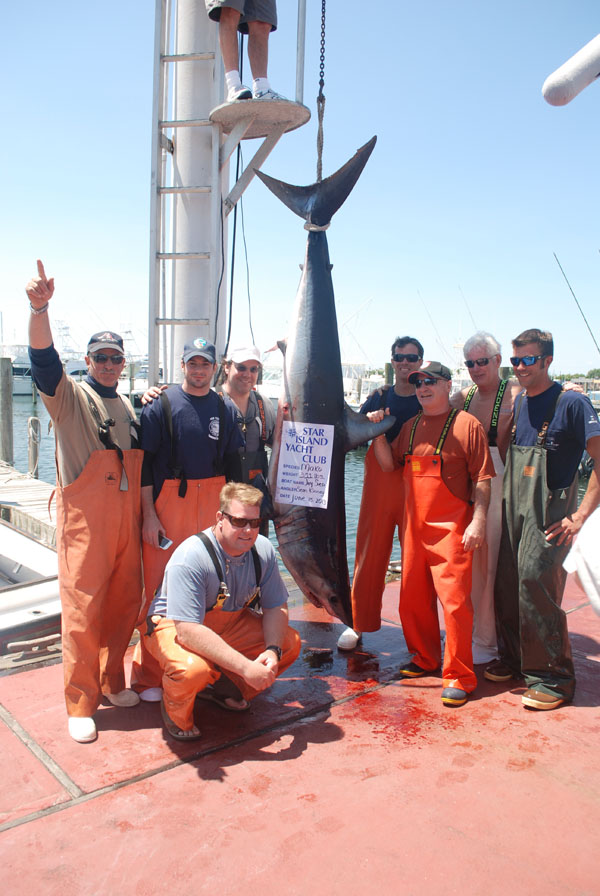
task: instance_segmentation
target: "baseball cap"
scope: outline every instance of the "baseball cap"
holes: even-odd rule
[[[409,383],[413,384],[419,379],[424,376],[432,376],[450,381],[452,378],[452,374],[449,368],[437,361],[431,361],[417,371],[411,373],[408,379]]]
[[[124,349],[123,338],[117,333],[110,331],[101,331],[91,336],[87,346],[87,355],[107,349],[112,349],[124,354]]]
[[[183,362],[187,363],[191,358],[199,356],[209,361],[214,365],[216,362],[216,350],[213,344],[202,338],[198,338],[190,342],[185,344],[183,351],[182,358]]]
[[[260,364],[261,364],[261,357],[259,349],[255,346],[248,347],[245,347],[234,349],[230,354],[229,360],[237,364],[252,360]]]

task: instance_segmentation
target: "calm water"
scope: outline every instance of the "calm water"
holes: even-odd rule
[[[54,437],[52,432],[48,430],[49,418],[41,399],[34,403],[29,397],[14,397],[13,404],[14,456],[14,467],[25,473],[28,468],[27,423],[29,417],[36,416],[40,419],[42,436],[40,449],[39,472],[39,479],[54,484],[55,480],[54,449]],[[346,460],[345,477],[347,540],[348,561],[351,575],[353,571],[356,530],[362,489],[365,449],[361,448],[348,453]],[[396,540],[392,554],[394,560],[400,560],[400,547]],[[274,545],[277,541],[272,536]]]

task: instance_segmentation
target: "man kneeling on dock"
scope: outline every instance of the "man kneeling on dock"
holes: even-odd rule
[[[130,707],[140,702],[136,692],[126,688],[123,661],[141,605],[141,469],[143,452],[137,448],[135,414],[129,400],[118,395],[116,386],[125,362],[122,337],[108,330],[92,335],[87,347],[88,376],[81,384],[66,376],[54,345],[48,317],[49,304],[54,291],[54,279],[47,279],[42,262],[38,261],[38,275],[26,285],[31,311],[29,331],[32,375],[55,427],[57,481],[56,500],[58,569],[62,614],[62,640],[65,695],[71,737],[82,744],[96,739],[96,725],[92,717],[103,697],[115,706]]]
[[[177,740],[192,740],[202,736],[194,723],[195,697],[213,702],[230,712],[248,709],[250,699],[273,684],[276,678],[294,662],[300,652],[300,636],[288,625],[287,590],[279,574],[274,550],[268,539],[259,534],[262,493],[248,484],[228,483],[220,492],[220,504],[215,526],[187,539],[175,550],[167,565],[162,585],[150,608],[146,646],[161,666],[163,693],[162,712],[167,732]]]

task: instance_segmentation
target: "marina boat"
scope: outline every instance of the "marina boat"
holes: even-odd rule
[[[13,373],[13,385],[12,392],[13,396],[31,395],[33,384],[30,367],[28,348],[27,344],[2,344],[0,347],[0,357],[9,357],[12,363]]]
[[[23,649],[23,642],[46,641],[50,637],[58,640],[60,632],[60,603],[57,573],[57,556],[55,550],[23,532],[4,519],[0,519],[0,644],[0,654],[10,652],[12,644],[17,649]]]

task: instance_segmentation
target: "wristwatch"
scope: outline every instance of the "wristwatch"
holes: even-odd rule
[[[268,645],[265,650],[268,650],[273,651],[277,656],[278,663],[280,660],[281,662],[282,654],[282,648],[276,645]]]

